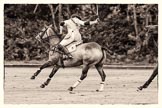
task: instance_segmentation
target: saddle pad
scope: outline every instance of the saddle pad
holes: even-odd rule
[[[69,45],[67,46],[66,47],[70,53],[76,51],[78,45],[82,44],[82,42],[74,42]]]

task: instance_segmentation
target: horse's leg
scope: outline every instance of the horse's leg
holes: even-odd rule
[[[147,88],[152,81],[158,73],[158,65],[154,70],[150,77],[142,86],[138,87],[139,90],[142,90],[143,88]]]
[[[104,86],[106,75],[104,71],[103,70],[103,64],[96,64],[95,66],[98,72],[101,77],[102,82],[100,84],[100,88],[97,90],[95,91],[103,91],[104,90]]]
[[[35,72],[31,78],[31,79],[35,79],[36,76],[40,73],[42,69],[52,66],[52,61],[49,61],[45,63],[40,67],[40,69]]]
[[[82,73],[80,79],[78,80],[70,87],[69,88],[68,90],[70,91],[74,91],[72,90],[77,87],[87,76],[87,73],[90,67],[87,65],[83,65]]]
[[[55,66],[49,76],[49,78],[39,87],[43,88],[48,85],[51,80],[52,76],[53,77],[60,67],[59,66]]]

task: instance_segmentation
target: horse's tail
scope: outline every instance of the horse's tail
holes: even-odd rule
[[[105,59],[106,61],[106,52],[105,48],[102,47],[101,49],[102,51],[102,55],[103,55],[101,59],[97,64],[103,64],[104,62]]]
[[[111,55],[113,55],[113,52],[107,48],[103,47],[101,48]]]
[[[110,55],[111,55],[115,54],[110,50],[107,48],[103,47],[101,48],[102,50],[103,55],[101,59],[98,63],[99,64],[103,62],[105,59],[106,61],[107,55],[107,54]],[[106,51],[108,53],[106,54]]]

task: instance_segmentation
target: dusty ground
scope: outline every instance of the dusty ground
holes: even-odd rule
[[[137,87],[144,83],[145,81],[150,75],[152,73],[152,69],[143,70],[123,69],[104,69],[107,76],[105,87],[105,90],[102,92],[95,92],[99,87],[100,77],[95,69],[90,69],[87,78],[71,93],[67,90],[75,81],[79,79],[81,72],[81,68],[72,68],[60,69],[56,74],[50,83],[47,87],[43,89],[39,87],[47,78],[52,68],[48,68],[42,71],[42,73],[34,80],[30,80],[31,75],[39,68],[25,68],[21,67],[19,68],[5,67],[5,72],[4,95],[4,100],[5,104],[158,104],[158,97],[157,78],[153,80],[151,84],[148,88],[143,90],[144,91],[137,92]]]

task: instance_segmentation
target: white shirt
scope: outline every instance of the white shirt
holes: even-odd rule
[[[66,26],[68,31],[68,33],[73,31],[77,31],[75,30],[79,31],[81,25],[84,25],[84,21],[77,19],[79,18],[73,17],[75,18],[72,18],[68,20],[64,21],[65,22],[64,26]]]

